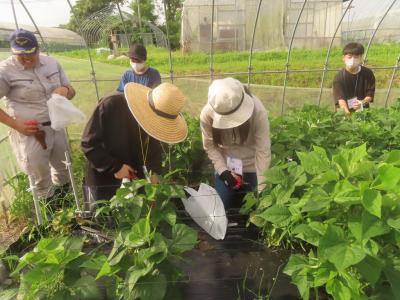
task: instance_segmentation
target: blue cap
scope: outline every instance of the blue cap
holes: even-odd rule
[[[22,29],[16,29],[10,36],[10,44],[11,50],[13,54],[31,54],[36,52],[38,48],[38,42],[35,36],[32,32]]]

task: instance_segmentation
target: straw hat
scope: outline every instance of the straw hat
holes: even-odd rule
[[[254,100],[245,91],[241,82],[233,78],[226,78],[224,79],[214,80],[209,88],[208,95],[208,105],[210,105],[214,113],[213,116],[213,122],[212,127],[219,129],[228,129],[240,126],[248,120],[249,120],[253,113],[254,107]]]
[[[125,97],[128,103],[129,109],[139,124],[146,133],[156,139],[166,143],[173,144],[183,141],[187,136],[188,131],[186,121],[180,114],[187,99],[180,90],[174,85],[170,83],[162,83],[153,90],[143,85],[135,83],[127,83],[124,88]]]

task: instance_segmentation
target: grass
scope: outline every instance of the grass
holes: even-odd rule
[[[197,53],[185,54],[178,51],[172,52],[172,59],[174,75],[203,74],[209,74],[210,66],[210,57],[208,53]],[[326,48],[320,49],[293,49],[290,62],[290,69],[299,70],[303,69],[307,70],[316,69],[322,70],[324,65],[327,52]],[[249,54],[247,50],[246,52],[223,52],[215,53],[213,60],[215,73],[238,72],[248,72],[248,66]],[[252,59],[253,71],[284,71],[287,57],[287,51],[275,51],[255,52]],[[368,65],[372,67],[393,66],[400,51],[400,44],[377,44],[371,46],[368,56]],[[318,72],[300,73],[292,73],[289,77],[288,85],[294,87],[311,87],[316,88],[320,86],[322,71]],[[149,65],[154,67],[164,74],[169,74],[169,54],[167,50],[160,48],[148,47],[148,61]],[[257,84],[280,86],[284,83],[284,74],[277,74],[266,74],[254,75],[251,82]],[[129,67],[129,63],[127,59],[115,60],[107,60],[108,53],[97,54],[93,49],[92,54],[95,61],[121,66]],[[341,68],[343,64],[341,57],[341,48],[333,48],[331,54],[328,68],[335,69]],[[392,74],[392,70],[375,70],[377,81],[377,88],[385,88]],[[88,55],[86,49],[58,53],[58,55],[75,58],[82,58],[87,59]],[[324,87],[330,87],[335,72],[328,72]],[[240,79],[247,82],[247,75],[242,76],[236,76]],[[400,78],[395,81],[395,87],[400,87]]]

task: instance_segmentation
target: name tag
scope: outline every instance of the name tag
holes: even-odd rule
[[[243,176],[243,164],[242,160],[229,157],[227,159],[227,166],[228,170],[239,175]]]

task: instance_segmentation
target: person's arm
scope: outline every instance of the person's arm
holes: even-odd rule
[[[350,111],[346,100],[342,99],[339,99],[337,102],[338,106],[344,110],[346,114],[350,114]]]
[[[122,162],[115,158],[110,155],[107,150],[104,146],[104,126],[107,121],[107,110],[102,104],[98,105],[89,121],[85,127],[81,142],[81,147],[84,154],[96,171],[101,172],[106,172],[114,174],[120,171],[124,165]]]
[[[154,78],[151,88],[153,89],[159,85],[161,84],[161,77],[160,73],[156,70],[155,71]]]
[[[270,134],[268,116],[265,108],[255,115],[255,131],[254,135],[255,139],[255,164],[257,176],[258,186],[258,192],[262,191],[265,187],[265,177],[264,175],[267,169],[269,168],[271,160],[271,149]]]
[[[211,117],[207,116],[207,114],[203,108],[200,118],[200,123],[202,134],[203,147],[207,154],[209,158],[212,162],[217,173],[220,175],[228,169],[226,163],[225,159],[218,147],[214,143],[212,135],[212,121]]]
[[[119,92],[122,92],[123,94],[124,90],[124,87],[127,82],[127,72],[125,72],[121,78],[119,85],[117,88],[118,93]]]
[[[38,130],[38,124],[33,120],[22,120],[13,118],[7,114],[4,110],[0,109],[0,123],[1,123],[27,136],[35,134]],[[10,89],[8,82],[0,71],[0,99],[5,96],[9,93]]]
[[[56,88],[53,92],[65,97],[70,100],[74,97],[76,93],[74,89],[71,85],[69,80],[66,75],[60,64],[57,61],[57,66],[59,73],[60,82],[61,86]]]
[[[347,101],[345,100],[344,89],[344,82],[342,82],[342,80],[340,73],[335,76],[332,87],[333,96],[335,103],[336,106],[342,109],[347,113],[345,114],[350,114],[350,112]]]
[[[363,100],[363,103],[368,104],[373,102],[375,93],[375,77],[372,71],[371,72],[367,81],[366,92],[366,96]]]
[[[10,116],[4,111],[0,108],[0,123],[1,123],[27,136],[32,135],[34,135],[38,130],[38,124],[36,121],[32,120],[27,120],[15,119]]]

